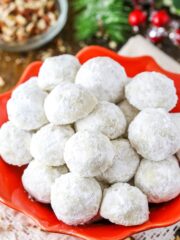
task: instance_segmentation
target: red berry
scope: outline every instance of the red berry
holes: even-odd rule
[[[140,9],[136,9],[132,11],[129,15],[128,20],[130,25],[133,26],[138,26],[146,21],[146,13],[140,10]]]
[[[164,26],[168,24],[170,20],[170,18],[168,14],[165,10],[161,10],[156,12],[152,15],[152,17],[151,21],[153,25],[159,27]]]

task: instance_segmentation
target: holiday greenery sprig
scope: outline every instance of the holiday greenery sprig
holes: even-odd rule
[[[73,5],[75,12],[75,19],[74,23],[76,35],[77,40],[85,40],[89,39],[95,35],[99,31],[103,32],[103,34],[108,34],[109,38],[118,42],[123,42],[127,39],[127,35],[129,34],[131,30],[128,21],[128,16],[131,9],[131,1],[127,0],[88,0],[90,1],[84,0],[74,0]]]

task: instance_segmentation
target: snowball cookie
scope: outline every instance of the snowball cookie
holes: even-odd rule
[[[40,69],[38,77],[38,84],[41,89],[48,91],[50,91],[58,85],[59,83],[64,82],[74,82],[76,74],[81,65],[80,64],[78,59],[72,55],[68,54],[64,54],[59,56],[54,57],[50,57],[45,60]]]
[[[179,195],[180,191],[180,170],[177,159],[173,156],[172,156],[167,159],[162,161],[156,162],[145,159],[142,160],[135,176],[135,185],[139,188],[147,195],[149,202],[158,203],[169,201]]]
[[[99,131],[111,139],[114,139],[120,136],[125,133],[126,127],[126,120],[123,113],[122,112],[115,104],[104,101],[98,103],[93,111],[86,117],[76,122],[76,127],[77,131],[82,130]]]
[[[75,82],[82,85],[83,86],[89,90],[101,101],[105,100],[106,101],[117,103],[124,98],[124,87],[126,83],[127,79],[126,73],[123,67],[118,63],[112,59],[108,57],[97,57],[89,60],[82,65],[76,76],[76,78]]]
[[[47,117],[50,122],[57,125],[61,125],[70,124],[78,120],[87,116],[94,108],[97,103],[97,99],[88,91],[81,86],[75,84],[67,83],[62,83],[55,87],[54,89],[48,96],[45,101],[44,108],[45,108],[45,112]]]
[[[173,121],[177,126],[179,134],[180,134],[180,113],[170,113],[170,115]]]
[[[131,104],[135,107],[140,110],[142,110],[146,108],[163,108],[167,110],[168,111],[172,109],[176,106],[177,100],[176,89],[173,81],[164,75],[160,73],[156,72],[142,72],[134,77],[130,82],[130,83],[126,85],[125,89],[125,93],[126,97],[130,104]]]
[[[134,175],[137,169],[140,160],[138,155],[135,151],[131,146],[128,140],[124,139],[118,139],[120,140],[116,140],[112,141],[113,146],[115,151],[115,155],[113,163],[113,165],[109,168],[100,176],[97,178],[100,180],[111,184],[117,182],[128,182]]]
[[[139,113],[131,123],[128,130],[128,135],[131,145],[135,148],[137,152],[145,158],[156,161],[163,160],[176,153],[179,148],[179,140],[180,136],[177,133],[177,128],[171,118],[169,113],[167,113],[164,109],[156,108],[158,109],[150,108],[144,110]]]
[[[139,110],[134,107],[125,99],[126,100],[124,100],[120,103],[118,105],[120,109],[121,109],[124,114],[128,125],[130,124],[130,123],[135,117],[139,112]]]
[[[9,122],[4,123],[1,128],[0,131],[0,154],[6,163],[14,165],[21,166],[30,162],[32,158],[30,151],[31,133],[28,132],[15,127],[12,123],[8,121]]]
[[[79,131],[68,140],[65,146],[64,155],[64,159],[69,169],[74,173],[84,177],[90,177],[97,176],[101,174],[108,169],[112,165],[115,152],[114,151],[113,146],[109,139],[104,135],[99,132],[94,132],[83,130],[85,131]]]
[[[95,179],[91,178],[85,178],[77,176],[72,173],[68,173],[58,178],[57,178],[51,189],[51,204],[54,211],[58,219],[70,225],[77,225],[84,224],[88,222],[97,215],[100,205],[102,197],[102,192],[101,188],[99,184]]]
[[[68,172],[68,169],[64,166],[58,167],[58,168],[46,166],[38,161],[34,160],[30,162],[30,163],[24,171],[23,175],[22,176],[22,182],[25,189],[30,195],[38,201],[44,203],[50,203],[50,197],[51,187],[55,180],[55,179]]]
[[[103,218],[107,219],[113,223],[125,226],[129,226],[138,225],[143,223],[147,221],[149,217],[149,213],[147,197],[137,188],[126,183],[116,183],[104,191],[104,194],[101,206],[100,213]]]
[[[178,130],[178,134],[180,137],[180,113],[171,113],[171,117],[173,121],[176,125]],[[179,149],[176,154],[177,157],[180,162],[180,143],[179,145]],[[180,142],[180,139],[179,140]]]
[[[30,147],[30,151],[33,157],[38,161],[48,166],[59,166],[65,164],[63,156],[64,149],[66,141],[74,134],[74,130],[69,126],[56,126],[52,124],[49,124],[43,127],[33,135]]]
[[[21,129],[28,130],[34,130],[39,128],[45,124],[47,123],[47,119],[45,115],[44,108],[44,100],[47,95],[47,93],[43,92],[37,85],[37,78],[34,77],[17,87],[13,92],[11,97],[7,103],[7,109],[9,120],[17,127]]]

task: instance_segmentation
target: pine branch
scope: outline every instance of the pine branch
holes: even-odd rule
[[[128,23],[128,15],[131,10],[131,5],[129,0],[88,0],[90,1],[82,0],[75,0],[73,5],[75,13],[76,13],[74,25],[75,25],[76,37],[79,40],[86,40],[94,36],[99,29],[109,36],[109,38],[114,40],[118,42],[122,42],[125,40],[126,36],[130,31],[130,27]]]

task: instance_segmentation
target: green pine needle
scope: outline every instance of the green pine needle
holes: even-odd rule
[[[74,23],[76,35],[77,40],[85,40],[89,39],[95,35],[98,30],[102,31],[109,36],[109,38],[118,42],[124,42],[131,29],[128,23],[128,16],[131,9],[131,5],[129,0],[88,0],[90,1],[84,0],[74,0],[73,4],[74,10],[76,14]]]

